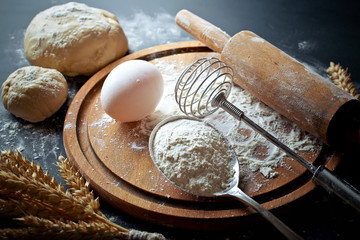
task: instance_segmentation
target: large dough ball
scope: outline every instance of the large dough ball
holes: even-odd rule
[[[59,109],[67,99],[67,84],[66,80],[62,74],[56,70],[33,66],[27,66],[19,69],[12,73],[2,85],[2,99],[4,107],[10,112],[16,116],[31,122],[39,122],[49,117]]]
[[[24,45],[26,57],[32,65],[56,69],[67,76],[90,75],[94,73],[104,66],[126,54],[128,47],[128,41],[116,17],[112,14],[104,10],[90,7],[84,4],[71,2],[63,5],[58,5],[50,8],[37,14],[31,22],[28,27],[25,34]]]

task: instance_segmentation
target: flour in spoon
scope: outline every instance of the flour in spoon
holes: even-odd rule
[[[185,119],[169,122],[161,127],[156,134],[153,144],[154,148],[154,160],[159,169],[163,172],[166,177],[183,189],[197,195],[210,195],[213,193],[221,192],[230,187],[230,184],[235,173],[232,167],[232,162],[233,154],[226,141],[218,131],[203,122]]]
[[[273,178],[279,175],[277,168],[281,166],[291,169],[284,161],[286,154],[263,137],[255,132],[246,123],[238,120],[220,108],[214,113],[204,119],[207,122],[216,128],[227,139],[237,155],[240,166],[242,175],[247,175],[251,178],[251,182],[255,183],[255,179],[251,177],[258,172],[266,178]],[[285,118],[264,104],[258,99],[235,85],[229,96],[228,100],[243,111],[245,115],[269,132],[289,147],[297,152],[303,152],[316,154],[321,150],[322,143],[314,137],[301,129],[289,120]],[[175,100],[174,94],[174,90],[178,74],[187,66],[182,62],[171,62],[157,59],[153,62],[161,72],[165,82],[164,95],[155,112],[154,112],[141,121],[138,127],[134,128],[133,134],[141,134],[148,137],[156,124],[167,117],[174,116],[182,114]],[[137,142],[135,146],[139,146],[146,150],[147,141]]]

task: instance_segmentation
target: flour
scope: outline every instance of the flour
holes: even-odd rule
[[[231,150],[227,144],[227,141],[213,128],[199,121],[193,120],[183,119],[166,123],[165,125],[161,126],[155,136],[153,144],[154,148],[154,160],[156,164],[166,177],[182,188],[192,193],[199,195],[210,195],[213,193],[221,192],[230,187],[230,184],[235,172],[232,168],[231,162],[233,155]]]
[[[269,178],[277,177],[278,173],[275,168],[279,166],[287,167],[283,161],[286,155],[284,152],[272,144],[263,137],[252,130],[246,123],[239,121],[223,110],[220,109],[204,119],[222,133],[227,139],[235,151],[238,158],[241,169],[248,169],[250,173],[259,171],[264,177]],[[321,142],[311,135],[302,130],[298,126],[276,112],[264,104],[258,99],[235,85],[229,95],[228,100],[243,111],[249,118],[276,137],[293,150],[314,153],[318,152],[321,147]],[[175,100],[174,93],[175,86],[179,72],[186,68],[185,64],[174,62],[166,62],[162,60],[156,60],[154,63],[163,75],[165,85],[163,98],[155,111],[140,122],[138,127],[134,129],[134,133],[139,132],[146,136],[150,136],[152,130],[161,120],[171,116],[182,115]],[[141,145],[137,144],[137,147],[146,146],[146,141]]]
[[[298,50],[301,51],[306,51],[310,52],[317,48],[317,42],[310,40],[306,40],[298,42]]]
[[[265,42],[265,40],[259,37],[254,37],[250,39],[254,42],[263,43]]]
[[[58,116],[51,117],[43,122],[37,124],[33,124],[26,122],[24,122],[9,115],[4,114],[2,119],[0,119],[0,134],[1,138],[0,143],[0,150],[5,150],[12,149],[20,152],[31,160],[37,161],[35,163],[40,163],[43,169],[54,172],[58,171],[55,163],[59,155],[66,153],[62,150],[62,136],[55,134],[62,131],[62,123],[63,119]]]
[[[206,120],[223,133],[235,150],[240,164],[245,165],[252,171],[260,171],[265,177],[270,178],[274,177],[279,174],[273,169],[282,164],[285,156],[284,152],[272,144],[259,134],[253,131],[246,123],[239,121],[220,108],[217,112],[207,117]],[[320,149],[321,143],[314,137],[306,133],[293,123],[268,107],[248,92],[243,90],[238,87],[234,87],[228,99],[232,103],[239,108],[252,120],[292,149],[296,151],[315,152]]]
[[[188,41],[193,39],[176,25],[174,20],[174,16],[166,12],[161,12],[156,14],[152,16],[145,13],[141,11],[137,11],[129,18],[122,18],[120,15],[118,19],[120,23],[123,27],[125,33],[128,39],[130,52],[136,51],[158,45],[165,44],[182,41]]]
[[[2,50],[1,49],[3,58],[7,60],[11,65],[12,69],[16,69],[25,66],[29,64],[28,60],[26,58],[23,47],[23,41],[25,33],[25,29],[19,29],[8,35],[8,38],[5,46]],[[2,78],[6,78],[5,76]]]

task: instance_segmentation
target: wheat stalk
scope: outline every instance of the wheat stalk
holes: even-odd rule
[[[26,217],[15,219],[21,222],[28,227],[24,228],[14,229],[0,229],[0,238],[7,239],[19,239],[17,238],[27,239],[34,238],[35,235],[37,239],[68,239],[66,238],[75,239],[112,239],[116,238],[121,239],[127,239],[127,233],[121,232],[116,232],[108,231],[104,224],[93,222],[89,223],[81,221],[77,222],[74,222],[66,220],[62,221],[58,220],[52,220],[41,218],[34,216],[24,216]]]
[[[59,165],[60,171],[71,191],[64,190],[66,189],[47,173],[44,174],[42,168],[33,162],[29,162],[26,157],[22,157],[20,153],[9,150],[1,152],[0,161],[0,216],[5,217],[14,218],[26,227],[18,228],[10,228],[0,229],[0,239],[16,239],[21,238],[26,239],[30,238],[47,239],[51,238],[58,239],[70,238],[71,239],[111,239],[115,238],[122,239],[165,239],[162,234],[151,233],[133,230],[129,230],[113,223],[102,214],[99,210],[99,200],[94,198],[93,192],[90,191],[89,183],[84,181],[81,175],[75,171],[68,160],[59,156]]]
[[[39,207],[39,206],[32,203],[32,202],[25,199],[22,199],[22,201],[11,199],[3,200],[5,199],[0,199],[0,216],[11,218],[21,217],[25,214],[27,214],[46,218],[50,216],[54,217],[56,213],[50,213],[50,211],[44,207],[40,208]],[[62,216],[58,216],[59,219]]]
[[[91,218],[94,213],[93,209],[83,205],[76,200],[68,191],[64,192],[57,188],[55,189],[33,178],[29,178],[22,176],[18,176],[11,172],[4,170],[0,170],[0,197],[3,199],[11,199],[19,201],[26,201],[37,207],[46,209],[50,212],[60,216],[65,216],[70,219],[75,220],[81,220]]]
[[[356,98],[360,100],[360,96],[357,91],[351,80],[350,74],[349,74],[347,69],[345,69],[339,64],[335,64],[334,62],[330,62],[330,65],[327,70],[330,79],[333,80],[334,84],[341,88],[352,95]]]
[[[9,151],[5,151],[1,152],[0,163],[1,164],[3,164],[7,162],[10,162],[12,166],[16,167],[21,175],[25,176],[29,176],[30,175],[37,180],[47,184],[52,187],[58,187],[58,184],[55,178],[51,178],[51,177],[47,171],[44,175],[43,170],[40,165],[36,165],[33,161],[31,163],[26,157],[22,157],[22,156],[18,151],[14,152],[10,149]]]
[[[66,182],[66,184],[70,189],[72,193],[72,195],[76,197],[80,200],[85,204],[89,205],[94,211],[100,214],[103,214],[99,211],[100,203],[99,205],[99,200],[98,198],[94,199],[94,195],[92,191],[90,191],[90,186],[89,182],[85,182],[83,178],[80,174],[79,172],[75,171],[74,167],[73,167],[68,159],[66,159],[62,156],[60,156],[57,165],[59,167],[59,171],[62,177]]]
[[[67,220],[62,221],[58,220],[53,220],[45,219],[34,216],[25,216],[25,217],[17,219],[22,222],[31,229],[31,232],[39,231],[39,233],[45,237],[51,236],[56,239],[72,238],[81,239],[111,239],[118,238],[122,239],[126,238],[128,234],[123,232],[108,231],[108,226],[103,223],[92,222],[88,223],[83,221],[75,222]]]

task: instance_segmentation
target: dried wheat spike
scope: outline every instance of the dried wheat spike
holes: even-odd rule
[[[36,233],[36,236],[44,236],[44,238],[63,239],[69,238],[74,239],[115,239],[113,238],[122,239],[127,239],[128,234],[123,232],[118,232],[109,230],[108,226],[103,223],[91,222],[88,223],[83,221],[75,222],[67,220],[61,220],[45,219],[34,216],[24,216],[26,217],[16,219],[20,221],[30,229],[33,234]]]
[[[25,227],[23,228],[6,228],[0,229],[0,239],[20,239],[25,240],[29,239],[34,239],[34,234],[31,230],[31,229]]]
[[[339,64],[335,64],[334,62],[330,62],[330,65],[327,71],[329,75],[329,78],[333,80],[334,84],[341,88],[352,95],[356,98],[360,100],[360,96],[357,91],[355,87],[351,81],[350,75],[347,71],[347,69],[341,68],[343,67]]]
[[[43,170],[40,165],[35,164],[33,161],[31,162],[25,157],[22,156],[18,151],[14,152],[10,149],[10,150],[1,152],[0,160],[0,164],[7,162],[13,166],[14,167],[18,168],[18,174],[20,174],[24,176],[31,176],[39,181],[40,181],[49,185],[52,187],[58,187],[58,184],[55,178],[51,178],[51,177],[47,171],[44,175]]]
[[[16,201],[11,199],[9,200],[0,199],[0,216],[7,217],[17,217],[22,215],[23,213],[20,206],[19,208],[18,205],[19,203]]]
[[[32,177],[19,176],[12,172],[13,168],[7,169],[2,167],[0,170],[0,198],[4,200],[9,200],[11,199],[20,202],[26,202],[34,208],[39,209],[47,210],[53,218],[64,218],[75,221],[83,220],[104,223],[108,225],[109,229],[115,230],[121,232],[128,232],[128,230],[111,222],[107,218],[102,215],[95,213],[91,207],[71,195],[70,192],[57,188],[53,188],[47,184],[38,181]],[[30,211],[25,209],[27,213]]]
[[[51,177],[48,173],[44,174],[42,168],[34,163],[30,163],[26,157],[22,157],[20,153],[9,150],[1,152],[0,161],[0,216],[10,217],[14,217],[26,226],[22,228],[14,228],[0,229],[0,239],[44,239],[62,239],[66,238],[73,239],[142,239],[146,240],[165,239],[161,234],[144,232],[133,230],[129,230],[113,223],[102,214],[99,210],[99,203],[98,199],[94,199],[93,194],[90,190],[89,183],[84,181],[80,174],[74,170],[65,158],[60,158],[60,170],[71,189],[75,194],[73,195],[60,184],[58,185],[55,179]]]
[[[11,199],[11,195],[6,196],[8,197],[0,196],[5,199],[0,199],[0,216],[10,218],[16,218],[21,217],[25,215],[30,215],[37,216],[43,218],[57,218],[59,219],[64,217],[62,213],[57,211],[54,211],[51,206],[43,204],[35,199],[29,200],[29,198],[24,196],[24,198],[20,200]]]
[[[5,191],[0,194],[1,199],[12,199],[20,201],[27,201],[41,208],[47,209],[52,212],[74,220],[79,220],[88,218],[95,214],[92,209],[76,201],[69,192],[65,192],[52,188],[48,185],[35,180],[37,179],[22,177],[2,169],[0,172],[0,189]]]
[[[58,160],[57,166],[59,167],[59,171],[62,177],[66,182],[66,184],[70,189],[72,193],[72,195],[90,206],[94,211],[102,215],[103,214],[99,211],[100,203],[99,205],[99,200],[98,198],[94,199],[94,195],[92,191],[90,191],[90,189],[89,182],[85,182],[83,178],[80,174],[80,173],[76,171],[67,158],[66,159],[62,156],[60,156]]]

